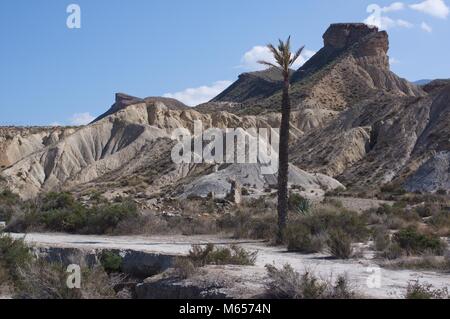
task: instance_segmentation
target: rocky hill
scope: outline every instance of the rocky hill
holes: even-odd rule
[[[450,83],[445,80],[434,81],[420,88],[390,71],[388,52],[389,42],[387,33],[363,24],[333,24],[324,34],[324,47],[297,71],[293,72],[291,93],[293,102],[291,129],[291,184],[306,192],[317,195],[336,187],[356,185],[374,187],[393,182],[403,186],[410,191],[435,191],[442,188],[450,190],[450,130],[447,123],[450,119]],[[280,77],[273,68],[265,71],[244,74],[232,85],[212,101],[195,108],[189,108],[179,101],[156,97],[143,99],[117,93],[115,102],[109,110],[89,125],[79,128],[5,128],[0,131],[0,163],[2,167],[0,182],[25,198],[31,198],[44,191],[65,189],[84,194],[93,190],[103,193],[105,197],[133,196],[145,203],[159,196],[208,196],[211,191],[224,197],[231,187],[230,178],[239,181],[255,194],[262,192],[271,185],[275,176],[262,176],[260,164],[245,165],[174,164],[170,155],[175,141],[171,135],[172,129],[185,128],[192,132],[194,120],[202,121],[204,128],[257,128],[280,127]]]

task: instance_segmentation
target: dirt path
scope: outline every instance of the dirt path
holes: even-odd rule
[[[418,279],[422,282],[431,284],[437,288],[447,287],[450,291],[450,274],[444,274],[428,271],[390,270],[377,268],[372,259],[372,254],[368,253],[361,259],[348,261],[328,259],[326,255],[321,254],[305,255],[294,253],[289,253],[281,247],[272,247],[257,241],[242,241],[210,236],[172,236],[168,237],[160,236],[149,237],[137,236],[122,236],[118,237],[52,234],[14,234],[15,239],[23,237],[28,244],[43,247],[51,247],[89,249],[109,249],[132,250],[171,256],[188,254],[192,244],[202,244],[213,243],[219,245],[232,244],[238,244],[249,250],[258,251],[258,257],[253,271],[263,272],[265,264],[273,264],[281,266],[287,263],[300,272],[307,270],[312,271],[323,279],[329,279],[345,273],[357,289],[368,297],[381,298],[402,298],[409,281]],[[376,284],[379,277],[379,286],[369,288],[368,281]],[[247,270],[243,269],[243,279],[247,274]]]

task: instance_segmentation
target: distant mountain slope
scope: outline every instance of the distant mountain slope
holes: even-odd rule
[[[282,76],[279,71],[273,68],[268,69],[263,71],[259,71],[241,74],[238,80],[211,101],[212,102],[231,102],[238,103],[246,101],[247,102],[263,99],[271,95],[282,87]]]
[[[423,86],[428,84],[434,80],[427,79],[423,79],[421,80],[420,80],[412,82],[414,84],[419,86]]]

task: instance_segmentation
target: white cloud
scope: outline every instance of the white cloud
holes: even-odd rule
[[[258,71],[263,70],[267,68],[267,66],[259,64],[258,61],[262,60],[270,62],[275,64],[275,60],[270,50],[265,46],[254,46],[253,48],[245,53],[241,60],[241,64],[239,67],[243,68],[249,71]],[[315,51],[304,49],[301,55],[297,60],[292,67],[293,69],[297,69],[300,67],[316,53]]]
[[[425,1],[415,4],[410,5],[409,7],[414,10],[419,11],[432,16],[445,19],[446,18],[447,18],[450,12],[449,8],[444,1],[445,0],[425,0]]]
[[[425,22],[422,22],[421,27],[421,29],[425,31],[426,32],[431,33],[433,31],[432,27]]]
[[[405,4],[401,2],[396,2],[386,7],[381,8],[381,11],[386,13],[391,12],[403,10],[405,8]]]
[[[51,127],[56,127],[63,126],[58,122],[53,122],[48,125]]]
[[[71,116],[70,123],[72,125],[79,126],[88,124],[94,120],[96,118],[89,113],[88,112],[84,113],[77,113]]]
[[[414,25],[411,23],[407,21],[400,19],[396,20],[396,22],[397,26],[407,28],[412,28]]]
[[[185,90],[179,92],[171,93],[164,94],[164,97],[174,98],[190,106],[195,106],[209,101],[220,93],[233,83],[230,81],[218,81],[209,86],[203,86],[195,88],[189,88]]]
[[[390,18],[386,16],[379,16],[377,17],[373,15],[371,15],[363,22],[367,24],[378,27],[381,30],[386,30],[391,29],[396,27],[407,28],[411,28],[415,25],[405,20],[399,19],[395,20]]]
[[[375,4],[369,5],[367,8],[367,12],[371,14],[364,21],[364,23],[378,27],[381,30],[387,30],[396,27],[407,28],[411,28],[415,25],[405,20],[401,19],[394,19],[382,14],[402,10],[406,7],[403,3],[399,2],[395,2],[388,6],[384,7],[380,7],[379,5]]]
[[[397,59],[393,57],[392,56],[389,60],[389,62],[391,65],[398,64],[401,62]]]

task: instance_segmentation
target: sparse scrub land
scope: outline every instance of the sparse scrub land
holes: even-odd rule
[[[217,247],[213,244],[209,244],[204,247],[197,245],[193,245],[187,257],[178,257],[175,261],[173,274],[177,277],[184,279],[188,278],[197,273],[200,268],[209,265],[233,265],[250,266],[254,265],[257,257],[257,252],[252,252],[248,251],[243,248],[236,245],[232,245],[225,247]]]
[[[113,233],[121,222],[139,217],[137,208],[134,203],[127,201],[121,203],[93,205],[89,207],[80,203],[69,193],[49,193],[35,201],[22,203],[21,213],[14,216],[10,221],[6,230],[16,232],[25,232],[35,230],[87,234],[98,234]]]

